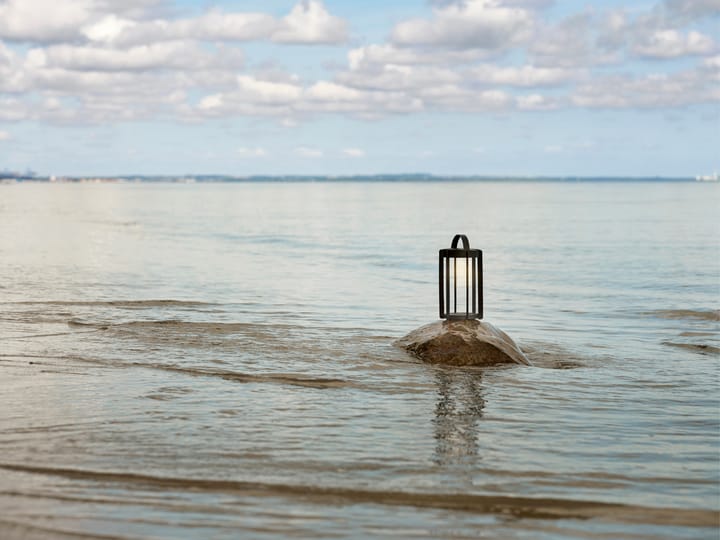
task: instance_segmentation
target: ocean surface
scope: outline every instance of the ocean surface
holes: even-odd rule
[[[366,538],[718,539],[720,518],[720,184],[705,183],[328,182],[209,184],[0,184],[0,539]],[[437,253],[461,232],[485,255],[485,318],[513,337],[535,365],[480,368],[429,366],[392,345],[397,338],[437,318]]]

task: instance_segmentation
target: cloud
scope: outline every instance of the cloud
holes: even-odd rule
[[[362,92],[344,85],[325,81],[319,81],[305,91],[305,97],[312,101],[325,102],[355,102],[362,98]]]
[[[572,105],[587,108],[618,109],[635,108],[643,109],[652,108],[675,108],[695,104],[720,102],[720,87],[713,83],[713,73],[718,74],[718,69],[711,65],[703,65],[702,67],[671,74],[657,73],[642,76],[620,75],[612,75],[596,78],[591,82],[579,86],[570,98]]]
[[[47,42],[75,39],[77,32],[77,28],[88,22],[93,15],[94,3],[90,0],[57,0],[50,2],[39,0],[6,0],[0,4],[0,37],[5,39],[22,41]]]
[[[245,147],[241,147],[237,149],[237,154],[242,157],[247,158],[260,158],[265,157],[269,154],[267,152],[264,148],[259,147],[251,148]]]
[[[357,148],[346,148],[342,151],[345,156],[353,158],[360,158],[365,157],[366,153],[363,149]]]
[[[399,92],[363,90],[328,81],[319,81],[309,86],[305,86],[296,78],[283,82],[265,80],[249,75],[239,75],[235,87],[224,92],[210,94],[201,99],[196,110],[200,116],[253,115],[280,116],[285,124],[289,118],[300,115],[331,113],[344,113],[367,117],[380,114],[410,112],[422,108],[422,102],[415,97]]]
[[[559,108],[559,101],[556,99],[543,96],[539,94],[529,94],[531,95],[518,96],[516,99],[516,104],[518,109],[524,111],[544,111],[553,110]]]
[[[720,3],[716,0],[665,0],[664,5],[672,19],[676,21],[688,22],[711,17],[720,17]]]
[[[455,49],[466,49],[501,50],[523,41],[529,37],[534,23],[534,18],[530,11],[515,7],[505,7],[501,3],[491,0],[467,0],[463,2],[442,3],[434,8],[433,19],[411,19],[397,24],[392,31],[392,41],[395,45],[406,46],[424,45],[445,47]]]
[[[418,90],[418,94],[422,99],[428,109],[436,109],[450,111],[477,112],[489,112],[504,111],[512,109],[514,101],[511,95],[506,92],[498,90],[490,90],[480,91],[456,85],[444,85]]]
[[[339,44],[347,42],[347,23],[329,12],[320,0],[299,1],[284,17],[269,14],[211,9],[194,16],[178,17],[171,4],[160,0],[58,0],[45,12],[40,0],[0,0],[0,47],[0,120],[81,124],[156,119],[197,122],[215,118],[268,117],[289,128],[326,114],[374,120],[390,115],[451,111],[472,114],[547,111],[564,108],[668,108],[717,102],[720,78],[717,41],[707,32],[707,25],[696,27],[692,23],[715,15],[717,2],[669,0],[648,9],[590,9],[557,20],[544,0],[474,0],[434,1],[430,18],[412,18],[396,23],[388,40],[349,49],[346,64],[328,76],[300,75],[249,57],[239,47],[238,42],[257,41],[278,42],[273,51],[298,44]],[[256,148],[248,147],[238,154],[251,158]],[[668,14],[679,13],[678,25]]]
[[[14,98],[0,98],[0,120],[5,121],[17,121],[25,119],[30,116],[30,111],[27,105],[21,100]]]
[[[370,69],[352,70],[338,74],[338,81],[348,86],[352,87],[372,90],[401,91],[419,89],[443,84],[447,85],[460,83],[463,75],[451,69],[429,66],[387,64],[380,66],[374,66]]]
[[[233,49],[219,48],[208,50],[193,42],[183,41],[173,41],[137,46],[124,49],[119,49],[91,46],[55,45],[42,49],[33,49],[29,56],[37,67],[59,68],[80,71],[143,71],[155,69],[206,70],[215,67],[226,69],[242,67],[244,62],[242,52]]]
[[[44,0],[0,0],[0,39],[36,43],[77,42],[83,40],[120,46],[137,46],[162,41],[186,40],[217,41],[241,41],[264,40],[288,44],[338,44],[347,40],[347,23],[341,18],[331,15],[320,0],[301,0],[288,15],[280,19],[264,13],[230,12],[214,9],[196,17],[181,19],[149,17],[164,3],[156,0],[134,0],[128,3],[112,0],[55,0],[51,3]]]
[[[513,66],[504,67],[491,64],[482,64],[467,71],[473,80],[487,84],[492,84],[523,87],[532,87],[561,85],[569,82],[579,77],[579,72],[575,70],[559,68],[536,67],[531,65]]]
[[[494,53],[489,53],[478,49],[460,50],[437,49],[403,47],[387,44],[374,44],[350,50],[348,54],[348,61],[350,69],[357,71],[379,69],[386,65],[446,66],[451,65],[470,64],[481,60],[490,58]]]
[[[323,151],[315,148],[302,146],[294,149],[294,154],[300,157],[307,158],[320,158],[324,155]]]
[[[696,55],[704,55],[712,53],[716,48],[713,39],[696,31],[690,31],[686,35],[676,30],[668,29],[666,30],[659,30],[651,33],[636,43],[633,50],[637,55],[654,58],[675,58],[683,56]]]
[[[624,19],[620,16],[601,21],[591,13],[572,14],[558,22],[546,22],[538,26],[535,38],[527,49],[533,66],[550,68],[582,69],[619,62],[622,57],[619,52],[624,45],[624,36],[620,36],[624,28]],[[612,27],[612,31],[606,31],[606,27]]]
[[[707,58],[703,61],[702,68],[707,71],[711,73],[711,78],[716,81],[720,82],[720,55]]]
[[[280,43],[341,43],[346,41],[348,37],[346,22],[341,18],[330,15],[321,2],[317,0],[304,0],[293,8],[290,14],[283,18],[281,23],[271,36],[272,41]]]
[[[0,131],[0,142],[5,141],[7,141],[11,139],[11,134],[6,131]]]
[[[268,40],[278,26],[278,22],[271,16],[261,13],[228,13],[218,9],[214,9],[194,18],[169,20],[163,19],[148,21],[122,21],[110,26],[110,31],[103,31],[101,27],[86,27],[84,31],[85,35],[117,46],[126,46],[163,41],[180,40],[221,41],[241,41]]]

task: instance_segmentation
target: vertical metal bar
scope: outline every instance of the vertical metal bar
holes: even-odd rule
[[[454,296],[454,307],[453,312],[457,314],[457,258],[453,256],[453,274]]]
[[[466,319],[469,312],[470,312],[469,307],[469,265],[468,267],[469,261],[469,257],[465,256],[465,276],[466,280],[465,286],[466,290],[465,307]]]
[[[473,257],[472,260],[472,313],[476,314],[476,298],[477,294],[476,275],[476,269],[477,257]]]
[[[445,306],[445,310],[446,314],[451,310],[449,309],[450,303],[450,290],[449,286],[450,282],[449,261],[449,256],[445,256],[445,287],[446,293],[445,302],[446,302]]]
[[[441,319],[444,318],[444,305],[445,301],[444,296],[443,261],[442,255],[440,255],[438,259],[439,264],[438,271],[439,293],[439,316]]]
[[[478,260],[479,266],[479,315],[481,319],[483,318],[484,306],[484,294],[483,275],[482,254],[482,250],[479,255],[479,262]]]

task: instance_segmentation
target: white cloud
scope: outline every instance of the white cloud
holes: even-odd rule
[[[14,98],[0,98],[0,120],[7,121],[17,121],[29,118],[31,112],[28,106],[21,100]]]
[[[579,107],[612,109],[635,108],[667,108],[682,107],[692,104],[720,102],[720,87],[713,84],[704,69],[712,69],[706,67],[670,74],[658,73],[637,77],[626,75],[615,75],[595,78],[592,82],[580,85],[571,96],[571,103]]]
[[[87,23],[93,16],[94,4],[93,0],[54,0],[50,2],[42,0],[6,0],[0,4],[0,38],[23,41],[47,42],[69,40],[76,37],[78,28]]]
[[[509,110],[513,107],[513,97],[506,92],[498,90],[491,90],[479,91],[456,85],[444,85],[418,90],[418,94],[428,108],[453,111],[476,112],[486,112]]]
[[[181,19],[148,17],[160,2],[156,0],[137,0],[125,3],[119,1],[97,0],[6,0],[0,3],[0,39],[40,43],[63,42],[76,42],[83,39],[120,46],[144,45],[155,42],[173,40],[237,41],[265,40],[288,44],[341,43],[347,40],[347,23],[341,18],[331,15],[320,0],[301,0],[285,18],[278,19],[266,13],[230,12],[214,9],[196,17]]]
[[[260,80],[248,75],[239,75],[237,78],[238,92],[247,100],[258,103],[279,104],[283,104],[295,102],[301,97],[303,90],[300,84],[289,83]]]
[[[692,21],[714,16],[720,16],[720,2],[717,0],[665,0],[664,5],[673,20],[688,21]]]
[[[122,33],[136,24],[131,20],[120,18],[114,14],[110,14],[101,19],[83,27],[82,32],[89,40],[99,42],[110,42],[117,38]]]
[[[5,92],[16,93],[24,91],[27,87],[28,83],[27,76],[22,66],[22,61],[14,51],[7,47],[0,40],[0,92]]]
[[[349,86],[363,89],[400,91],[416,89],[441,84],[456,84],[461,82],[462,76],[454,70],[435,66],[406,65],[394,64],[386,64],[381,66],[376,66],[371,69],[355,70],[340,73],[337,78],[341,82]]]
[[[175,41],[150,44],[123,49],[119,49],[90,46],[55,45],[42,49],[35,49],[30,57],[37,66],[84,71],[129,71],[173,68],[179,70],[207,70],[214,66],[226,69],[239,68],[243,63],[243,55],[239,50],[225,49],[208,50],[193,42]]]
[[[206,96],[200,101],[198,106],[200,110],[210,111],[220,109],[223,105],[223,97],[220,93]]]
[[[117,46],[127,46],[172,40],[231,41],[247,41],[268,39],[272,33],[277,27],[278,23],[272,16],[261,13],[226,13],[216,8],[204,14],[190,19],[177,19],[173,20],[161,19],[128,24],[116,34],[108,33],[108,41]]]
[[[386,65],[399,65],[428,67],[433,66],[446,66],[473,63],[490,57],[494,54],[477,49],[459,50],[400,47],[388,44],[374,44],[367,46],[350,50],[348,54],[349,68],[354,71],[363,71],[380,70]]]
[[[7,141],[11,139],[10,133],[9,133],[6,131],[0,131],[0,141]]]
[[[518,110],[537,111],[544,111],[557,109],[559,105],[556,99],[549,98],[538,94],[529,94],[531,95],[517,96],[516,101]]]
[[[578,77],[579,73],[576,69],[537,67],[530,65],[504,67],[491,64],[483,64],[468,70],[471,77],[475,80],[482,83],[525,87],[551,86],[564,84]]]
[[[673,29],[665,29],[656,31],[641,39],[634,47],[634,52],[641,56],[656,58],[674,58],[691,55],[704,55],[709,54],[715,51],[715,44],[712,38],[695,31],[691,31],[685,34]]]
[[[674,24],[668,13],[681,13],[684,23],[713,14],[714,2],[671,0],[649,9],[584,11],[558,21],[540,10],[548,3],[543,0],[435,0],[432,17],[398,22],[389,41],[349,49],[346,66],[327,79],[285,72],[272,61],[258,65],[259,58],[249,58],[250,70],[236,42],[260,40],[284,43],[340,43],[347,39],[347,23],[331,14],[319,0],[299,1],[284,18],[266,13],[235,12],[212,9],[195,16],[178,18],[162,0],[58,0],[45,12],[41,0],[0,0],[0,39],[27,42],[27,46],[0,43],[0,121],[30,120],[69,123],[97,123],[159,118],[201,121],[210,118],[264,115],[289,128],[322,115],[343,115],[372,120],[388,115],[455,111],[471,114],[524,111],[543,111],[571,107],[600,108],[674,107],[718,101],[720,76],[717,40],[695,28]],[[696,65],[684,71],[663,59],[694,58]],[[652,66],[654,76],[632,75],[639,65]],[[251,157],[256,148],[247,147],[238,154]]]
[[[348,102],[357,101],[363,97],[361,92],[347,86],[325,81],[319,81],[306,90],[305,94],[308,99],[320,101],[333,101]]]
[[[422,102],[416,97],[400,92],[360,90],[329,81],[320,81],[309,86],[303,86],[297,78],[289,78],[287,83],[264,80],[250,75],[239,75],[236,87],[224,92],[209,94],[199,101],[197,112],[201,115],[219,116],[224,115],[261,115],[282,117],[282,124],[292,126],[296,116],[310,114],[344,113],[366,117],[383,114],[408,112],[422,108]]]
[[[431,20],[421,19],[413,19],[397,24],[392,32],[392,43],[403,46],[428,45],[462,49],[471,49],[500,50],[521,42],[529,37],[534,23],[533,13],[525,9],[514,7],[506,7],[493,0],[467,0],[463,2],[444,3],[434,9],[434,16]]]
[[[295,148],[294,152],[297,156],[305,158],[320,158],[324,155],[323,151],[316,148],[302,146]]]
[[[700,69],[706,78],[710,81],[720,83],[720,55],[715,56],[704,59]]]
[[[590,13],[581,13],[569,16],[558,22],[550,22],[538,26],[535,37],[527,49],[534,66],[542,67],[572,69],[585,69],[596,66],[616,63],[622,58],[618,51],[624,44],[624,28],[607,31],[601,36],[601,31],[613,25],[623,24],[621,20],[608,19],[601,21]]]
[[[280,25],[270,36],[273,41],[281,43],[341,43],[347,40],[347,24],[343,19],[330,15],[320,0],[303,0],[292,9],[290,14],[284,17]]]
[[[354,158],[360,158],[365,157],[366,153],[363,149],[357,148],[346,148],[342,151],[345,156],[346,156]]]
[[[239,156],[246,158],[257,158],[266,157],[268,154],[264,148],[260,147],[251,148],[247,147],[241,147],[236,150]]]

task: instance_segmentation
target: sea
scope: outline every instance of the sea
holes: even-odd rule
[[[0,185],[0,539],[220,539],[253,538],[718,539],[720,524],[720,184],[704,182],[449,181],[441,178],[430,181],[327,181],[210,183],[11,183]],[[485,320],[511,335],[533,366],[457,367],[427,364],[396,346],[395,341],[420,326],[438,320],[438,250],[449,247],[454,234],[465,234],[484,257]]]

